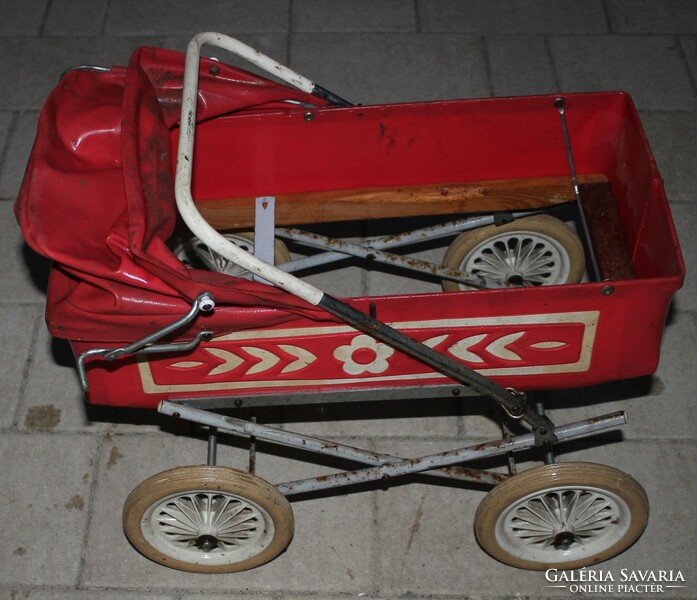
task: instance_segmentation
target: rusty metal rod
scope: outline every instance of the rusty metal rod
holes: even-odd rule
[[[471,460],[475,460],[530,448],[535,446],[535,435],[531,433],[505,440],[501,440],[413,459],[404,459],[375,467],[317,477],[310,479],[299,480],[277,484],[277,489],[286,496],[314,492],[356,484],[381,480],[404,475],[423,472],[428,470]],[[555,433],[560,441],[627,423],[625,413],[621,411],[606,415],[557,427]]]
[[[374,465],[374,467],[278,484],[277,488],[286,496],[329,489],[358,483],[362,483],[414,473],[434,474],[447,477],[496,484],[501,482],[501,474],[483,471],[442,469],[464,462],[530,448],[536,445],[535,433],[531,433],[504,440],[500,440],[413,459],[407,459],[385,454],[380,454],[325,440],[253,423],[168,401],[162,401],[158,409],[160,413],[214,427],[219,429],[317,453]],[[627,423],[623,410],[605,415],[557,427],[555,432],[559,441],[592,433]]]
[[[471,275],[464,271],[453,269],[437,264],[422,260],[383,251],[373,246],[353,243],[291,228],[276,228],[276,234],[280,237],[296,241],[308,246],[321,249],[330,249],[343,254],[394,266],[440,278],[452,280],[477,289],[504,287],[506,285],[496,281],[486,280],[479,276]]]
[[[388,454],[381,454],[339,443],[288,431],[273,427],[219,414],[164,400],[157,409],[163,414],[180,418],[223,431],[307,451],[366,464],[379,466],[404,459]],[[464,481],[470,481],[495,485],[506,479],[507,475],[494,472],[457,467],[448,467],[441,469],[437,469],[423,474]]]
[[[588,255],[593,277],[600,281],[601,276],[586,217],[580,193],[580,189],[578,181],[566,114],[566,99],[560,96],[554,99],[553,103],[559,114],[562,128],[562,132],[566,149],[567,159],[574,193],[581,223],[586,242]]]

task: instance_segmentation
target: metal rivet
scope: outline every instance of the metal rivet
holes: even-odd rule
[[[207,295],[203,295],[199,301],[199,309],[204,312],[212,311],[215,307],[215,301],[211,296]]]
[[[306,112],[304,116],[305,121],[310,122],[314,120],[315,116],[313,113],[309,112]]]
[[[220,68],[216,65],[211,65],[213,66],[209,67],[209,74],[215,76],[217,76],[220,72]]]
[[[614,286],[608,285],[602,287],[601,291],[602,295],[608,296],[613,294],[615,290]]]

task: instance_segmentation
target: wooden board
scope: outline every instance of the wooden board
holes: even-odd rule
[[[568,202],[575,200],[570,177],[559,176],[456,183],[447,183],[411,186],[306,192],[276,195],[275,223],[281,226],[298,224],[459,213],[478,213],[538,209]],[[255,197],[231,197],[196,202],[197,207],[206,220],[217,230],[250,228],[254,225]],[[607,182],[607,176],[596,174],[578,176],[579,184]]]
[[[580,192],[581,202],[600,273],[601,280],[626,280],[633,279],[635,275],[630,253],[624,230],[610,184],[592,184],[580,185]]]

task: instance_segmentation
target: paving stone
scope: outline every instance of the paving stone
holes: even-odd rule
[[[4,159],[0,168],[0,197],[12,200],[16,198],[23,179],[27,163],[36,134],[38,118],[38,111],[26,111],[19,114],[13,131],[10,137]]]
[[[338,0],[303,0],[292,5],[292,17],[291,26],[293,31],[357,31],[361,32],[380,31],[415,31],[416,21],[415,9],[412,3],[399,0],[382,0],[377,11],[376,6],[371,0],[355,0],[349,4]]]
[[[568,33],[607,33],[607,26],[602,3],[598,0],[576,0],[560,3],[553,0],[539,0],[535,2],[517,2],[513,0],[471,0],[467,2],[458,2],[454,0],[418,0],[418,8],[422,30],[443,32],[460,31],[470,31],[486,33],[523,33],[528,34],[551,33],[561,34]]]
[[[109,5],[109,12],[106,24],[106,34],[172,34],[185,33],[189,35],[204,31],[217,31],[228,34],[236,32],[272,32],[287,31],[290,12],[288,0],[261,0],[251,3],[240,0],[212,0],[203,4],[197,4],[182,0],[158,0],[147,2],[136,0],[112,0]]]
[[[641,111],[641,119],[647,135],[665,186],[667,196],[670,202],[694,202],[696,198],[693,178],[691,174],[693,170],[695,156],[697,152],[697,112],[691,111],[678,111],[674,112],[660,111]]]
[[[474,36],[454,34],[348,34],[312,34],[298,33],[291,36],[291,67],[351,102],[364,103],[401,102],[486,96],[490,95],[481,40]]]
[[[687,271],[683,288],[677,293],[674,302],[674,307],[678,310],[697,310],[697,274],[691,266],[697,264],[697,242],[694,233],[697,229],[697,211],[694,204],[674,204],[671,208],[677,231]]]
[[[89,502],[93,468],[92,463],[96,448],[96,440],[93,436],[36,434],[31,436],[6,433],[0,436],[0,485],[3,500],[0,504],[0,520],[3,524],[3,543],[0,549],[0,585],[76,585],[89,511]],[[51,540],[59,542],[60,549]]]
[[[633,34],[656,33],[697,33],[697,5],[690,0],[670,0],[659,2],[648,0],[607,0],[606,4],[612,31],[616,33]]]
[[[680,43],[691,71],[693,80],[697,80],[697,36],[684,36],[680,38]]]
[[[345,597],[340,596],[328,595],[313,595],[311,600],[345,600]],[[278,600],[306,600],[307,596],[298,595],[291,593],[279,596]],[[374,596],[368,592],[362,592],[357,595],[360,600],[387,600],[386,598]],[[410,600],[421,600],[421,599],[414,597],[410,597]],[[191,598],[186,598],[183,600],[194,600]]]
[[[374,296],[405,294],[434,293],[442,291],[442,284],[432,276],[387,265],[375,264],[366,272],[365,280],[368,294]],[[441,265],[445,248],[441,247],[437,249],[419,252],[410,252],[406,254],[397,251],[395,252],[409,258],[423,261],[437,266]]]
[[[17,588],[0,591],[0,600],[92,600],[96,598],[100,600],[140,600],[146,596],[150,600],[181,600],[175,595],[166,595],[154,594],[149,590],[144,590],[129,592],[103,590],[65,589],[38,589],[34,588],[30,589]]]
[[[628,423],[611,436],[635,440],[696,439],[691,417],[693,411],[691,397],[691,385],[685,380],[684,373],[691,370],[692,350],[697,344],[697,324],[692,313],[678,311],[671,316],[662,342],[660,363],[654,376],[610,383],[605,385],[582,389],[551,392],[547,405],[551,418],[558,424],[580,420],[620,410],[627,411]]]
[[[498,35],[486,37],[486,41],[492,89],[493,95],[498,96],[553,93],[558,91],[554,70],[546,39],[542,37],[530,36]]]
[[[143,46],[156,47],[168,47],[164,40],[166,36],[140,36],[115,35],[101,38],[100,42],[99,54],[95,56],[92,62],[102,66],[127,65],[133,52],[138,48]]]
[[[38,35],[40,31],[49,0],[37,0],[30,2],[15,2],[11,0],[2,0],[0,3],[0,14],[2,14],[2,19],[0,19],[0,35],[6,36],[11,35]]]
[[[301,596],[293,594],[284,594],[278,598],[281,600],[306,600],[307,596]],[[331,596],[323,595],[317,596],[313,595],[311,600],[344,600],[344,597],[340,596]],[[377,598],[369,593],[365,592],[358,594],[358,596],[361,600],[386,600],[383,598]],[[414,596],[410,596],[410,600],[422,600]],[[183,600],[194,600],[191,598],[186,598]]]
[[[382,438],[401,437],[443,437],[450,438],[458,435],[463,427],[460,416],[464,411],[462,407],[465,400],[460,401],[452,399],[413,400],[407,399],[379,402],[357,402],[341,404],[317,405],[307,405],[303,407],[283,408],[283,429],[324,439],[333,439],[346,436],[373,436]],[[485,419],[479,416],[474,419]]]
[[[15,114],[9,111],[0,111],[0,173],[2,169],[2,160],[3,154],[7,146],[9,145],[10,133],[13,121],[15,118]],[[6,199],[0,195],[0,200]]]
[[[130,431],[141,433],[151,433],[160,431],[161,419],[154,410],[143,410],[87,404],[80,388],[73,354],[66,340],[52,338],[43,322],[40,326],[17,420],[19,429],[28,432],[41,431],[64,432],[92,432],[99,431],[115,433]]]
[[[362,266],[360,259],[355,259],[348,257],[336,262],[298,272],[302,279],[336,297],[347,298],[363,296],[367,294],[366,283],[366,273]],[[337,224],[315,225],[308,229],[317,234],[351,243],[358,244],[362,243],[364,239],[364,228],[361,223],[351,222],[343,222]],[[321,249],[314,251],[309,248],[287,242],[293,259],[301,259],[321,252]]]
[[[71,0],[71,2],[51,2],[44,29],[44,35],[100,35],[108,7],[108,0]]]
[[[363,296],[366,292],[365,275],[364,271],[360,267],[354,266],[342,266],[341,263],[330,271],[318,273],[302,274],[302,279],[307,282],[338,298],[347,298]],[[345,260],[343,264],[349,264]]]
[[[285,597],[278,596],[277,594],[270,595],[266,594],[260,595],[256,594],[252,595],[243,592],[239,593],[231,592],[233,593],[213,594],[206,594],[206,600],[250,600],[250,598],[257,600],[280,600]],[[176,599],[178,600],[200,600],[201,596],[200,594],[193,593],[191,594],[186,594]],[[315,595],[311,596],[315,600]]]
[[[284,33],[235,33],[231,36],[284,64],[288,61],[288,35]],[[201,53],[205,56],[214,56],[223,62],[250,70],[254,68],[250,63],[223,49],[211,46],[203,46]],[[185,52],[192,35],[186,35],[169,35],[165,37],[164,43],[165,47],[183,52]]]
[[[560,591],[548,588],[543,573],[514,570],[489,557],[477,546],[472,529],[475,509],[484,496],[480,490],[460,489],[418,483],[379,491],[377,517],[379,542],[377,586],[378,594],[389,597],[400,595],[418,596],[463,593],[472,598],[557,597]],[[697,449],[692,441],[663,446],[655,453],[652,445],[638,442],[625,442],[617,445],[586,448],[564,457],[564,460],[596,461],[628,472],[643,484],[655,509],[644,536],[629,550],[596,568],[611,569],[619,581],[621,568],[655,568],[659,564],[670,564],[671,568],[691,571],[689,554],[684,553],[683,546],[688,540],[674,545],[669,522],[690,523],[689,511],[695,482],[683,469],[687,466],[689,472],[694,471],[693,458]],[[415,444],[397,444],[393,451],[416,453]],[[675,522],[669,511],[662,510],[664,506],[675,506]],[[668,597],[680,597],[680,591],[676,590]],[[689,482],[683,487],[683,475],[687,476]]]
[[[205,442],[186,438],[162,435],[144,436],[112,436],[104,447],[89,536],[83,582],[87,586],[115,588],[149,587],[153,589],[269,591],[360,592],[366,588],[373,558],[372,533],[372,515],[373,497],[370,492],[348,496],[337,496],[293,503],[296,527],[294,540],[287,551],[271,563],[248,572],[213,577],[177,572],[157,565],[139,555],[127,542],[121,530],[121,507],[131,489],[147,477],[180,464],[200,464],[206,453]],[[257,453],[257,473],[271,482],[285,481],[332,472],[329,468]],[[220,444],[218,448],[218,464],[247,468],[247,454],[244,450]]]
[[[37,308],[30,306],[0,305],[0,345],[3,349],[0,359],[0,379],[3,383],[1,398],[3,409],[0,413],[0,429],[6,429],[12,427],[20,396],[20,392],[24,378],[25,364],[29,358],[33,333],[36,322],[39,317]]]
[[[13,203],[8,201],[0,201],[0,270],[3,274],[3,280],[0,286],[0,302],[44,304],[45,300],[45,293],[48,275],[48,261],[36,254],[25,244],[13,213]]]
[[[508,568],[492,560],[478,548],[472,530],[475,509],[484,495],[479,489],[462,489],[423,482],[394,487],[378,492],[378,505],[377,514],[379,549],[377,569],[377,593],[387,597],[407,595],[426,596],[452,593],[456,590],[471,597],[485,591],[490,597],[521,592],[522,584],[531,578],[527,572],[517,575],[513,584],[507,574]],[[405,456],[427,454],[441,449],[431,443],[395,442],[387,450]]]
[[[232,36],[282,64],[288,64],[288,33],[234,33]],[[204,46],[201,51],[202,56],[213,57],[227,64],[235,66],[270,79],[275,79],[272,74],[251,64],[247,61],[223,49],[211,46]],[[171,35],[165,37],[163,44],[164,47],[182,52],[186,51],[191,35]]]
[[[12,56],[14,60],[7,60],[0,63],[0,81],[13,83],[0,87],[0,107],[8,109],[37,109],[42,106],[47,96],[57,83],[61,74],[71,66],[94,63],[98,47],[98,38],[90,36],[73,37],[55,36],[39,38],[9,36],[3,39],[3,50],[6,56]]]
[[[693,110],[697,100],[685,65],[675,39],[669,36],[581,36],[551,37],[550,42],[562,91],[585,91],[620,90],[630,92],[639,109],[672,110]]]

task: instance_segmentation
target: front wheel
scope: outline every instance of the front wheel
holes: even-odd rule
[[[123,527],[128,538],[138,551],[157,563],[179,570],[201,573],[226,573],[250,569],[270,561],[282,552],[290,542],[294,529],[293,513],[288,501],[274,486],[260,478],[245,472],[221,466],[187,466],[177,468],[154,475],[137,486],[126,499],[123,512]]]
[[[640,484],[623,472],[607,466],[589,463],[570,462],[536,467],[514,476],[495,487],[480,504],[476,512],[474,524],[476,538],[485,551],[503,563],[523,569],[542,570],[553,568],[564,569],[575,569],[593,565],[618,555],[636,541],[643,531],[648,520],[649,506],[646,494]]]
[[[189,235],[180,240],[179,236],[172,242],[174,255],[189,268],[201,268],[231,276],[249,279],[253,276],[245,269],[213,251],[196,236]],[[222,234],[226,240],[251,254],[255,253],[255,232],[228,232]],[[287,247],[281,240],[274,239],[274,265],[290,262],[291,256]]]

